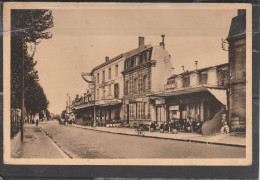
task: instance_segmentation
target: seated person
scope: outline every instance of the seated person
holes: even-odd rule
[[[192,123],[191,119],[188,119],[185,125],[185,130],[191,132],[192,130]]]
[[[163,123],[160,125],[160,129],[164,129],[164,125]]]
[[[177,129],[177,125],[176,121],[172,120],[169,125],[171,129]]]
[[[152,122],[150,126],[150,129],[153,129],[155,132],[156,128],[155,122]]]
[[[139,125],[139,129],[144,131],[145,129],[145,125],[141,122]]]

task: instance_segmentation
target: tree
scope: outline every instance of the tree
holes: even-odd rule
[[[65,119],[66,110],[63,110],[61,114],[61,119]]]
[[[36,51],[36,47],[40,42],[41,39],[48,39],[52,37],[52,34],[47,30],[53,26],[53,20],[52,11],[48,10],[39,10],[41,9],[29,10],[25,9],[25,10],[18,9],[11,11],[11,27],[12,31],[11,36],[11,108],[21,108],[22,104],[22,76],[23,60],[24,62],[24,77],[25,97],[25,101],[26,111],[32,114],[34,114],[43,110],[47,110],[49,103],[47,99],[43,89],[39,83],[38,71],[34,68],[37,63],[33,58]],[[28,43],[34,44],[35,47],[32,53],[33,54],[29,54],[28,48]]]

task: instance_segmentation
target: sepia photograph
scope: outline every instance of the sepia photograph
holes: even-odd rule
[[[87,165],[198,165],[221,166],[230,165],[234,166],[251,165],[252,161],[252,35],[252,7],[248,4],[214,4],[136,3],[26,3],[4,3],[4,112],[4,164]]]

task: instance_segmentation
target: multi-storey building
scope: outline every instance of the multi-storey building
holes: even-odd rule
[[[93,113],[95,108],[96,116],[96,120],[97,124],[103,124],[108,123],[111,121],[122,121],[126,123],[139,121],[148,122],[155,118],[155,108],[153,104],[147,96],[149,93],[163,91],[163,85],[166,83],[167,79],[171,74],[171,65],[172,67],[170,56],[165,49],[164,36],[163,39],[159,46],[144,45],[144,37],[139,37],[139,47],[128,52],[119,55],[111,59],[108,57],[105,58],[105,62],[96,67],[93,68],[90,74],[92,77],[93,84],[91,84],[92,94],[92,101],[86,102],[85,97],[76,97],[76,98],[73,104],[73,109],[77,117],[79,124],[89,123],[89,121],[93,121],[94,114]]]
[[[122,72],[124,80],[124,92],[123,109],[124,113],[123,118],[127,124],[140,123],[148,123],[156,119],[156,108],[153,102],[147,95],[153,93],[163,90],[164,85],[171,74],[172,63],[171,62],[171,58],[169,54],[165,49],[164,39],[164,35],[162,35],[162,42],[157,46],[153,46],[150,44],[144,45],[144,37],[139,37],[139,47],[130,51],[125,53],[124,71]],[[160,118],[165,118],[162,114]]]
[[[227,38],[229,45],[229,52],[230,78],[229,104],[229,112],[230,125],[232,130],[240,130],[245,131],[246,127],[246,10],[238,10],[238,15],[232,19],[229,34]]]
[[[108,121],[115,121],[121,120],[122,114],[122,110],[121,105],[122,107],[123,87],[123,77],[121,73],[124,68],[124,62],[125,58],[123,53],[111,59],[109,57],[105,57],[105,62],[102,64],[92,69],[91,73],[92,79],[95,83],[95,95],[96,117],[96,122],[99,124],[104,124]]]
[[[222,114],[225,114],[227,109],[227,86],[229,82],[229,68],[228,64],[223,64],[217,66],[194,70],[195,71],[187,71],[183,73],[177,75],[173,75],[167,80],[167,84],[164,85],[164,92],[150,94],[151,98],[154,97],[155,101],[156,110],[156,120],[160,123],[169,121],[173,119],[178,119],[185,123],[188,120],[206,122],[203,131],[204,134],[208,134],[216,132],[219,132],[222,125]],[[166,117],[165,119],[160,118],[161,113]]]

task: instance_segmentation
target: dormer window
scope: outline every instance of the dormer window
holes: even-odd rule
[[[200,77],[199,80],[200,84],[207,84],[208,76],[207,72],[202,72],[199,77]]]
[[[190,77],[191,76],[187,75],[183,77],[183,87],[189,87],[190,85]]]

